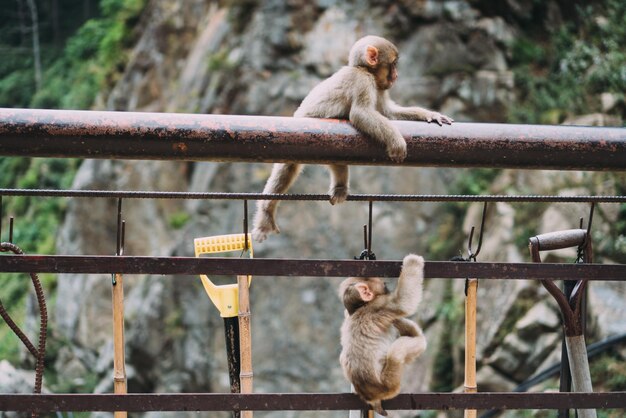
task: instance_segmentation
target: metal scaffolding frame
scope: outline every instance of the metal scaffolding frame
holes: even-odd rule
[[[346,121],[268,117],[21,109],[0,109],[0,156],[209,161],[329,163],[340,164],[585,170],[604,171],[626,171],[626,129],[578,127],[461,123],[443,127],[414,122],[393,122],[407,139],[408,157],[401,165],[391,162],[377,144],[363,137]],[[176,275],[212,274],[270,276],[369,276],[398,277],[401,265],[400,261],[261,259],[71,255],[2,255],[0,259],[0,272],[98,273]],[[355,394],[340,393],[294,394],[35,394],[0,394],[0,410],[44,412],[53,411],[152,411],[337,410],[363,409],[365,405]],[[385,409],[511,409],[626,408],[626,392],[598,393],[484,393],[405,393],[385,403]],[[425,267],[426,278],[553,279],[626,280],[626,265],[502,263],[428,261]],[[196,193],[168,191],[50,190],[0,189],[0,196],[31,196],[88,198],[219,199],[328,200],[328,195],[264,195],[260,193]],[[363,195],[349,195],[348,201],[370,202],[382,201],[405,202],[458,201],[463,202],[562,202],[625,203],[626,196],[505,196],[427,195]]]

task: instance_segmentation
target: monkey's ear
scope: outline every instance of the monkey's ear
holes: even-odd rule
[[[370,288],[367,284],[363,283],[358,283],[354,286],[358,291],[361,298],[364,302],[367,302],[371,301],[374,297],[374,295]]]
[[[379,56],[379,52],[377,48],[371,45],[368,45],[365,52],[365,60],[368,65],[373,67],[377,65],[378,63]]]

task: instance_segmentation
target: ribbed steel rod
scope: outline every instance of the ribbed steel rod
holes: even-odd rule
[[[84,256],[2,255],[0,259],[0,272],[73,273],[95,274],[100,273],[182,275],[212,274],[217,275],[294,276],[336,277],[359,276],[399,277],[401,261],[364,260],[339,260],[317,259],[310,260],[258,258],[254,259],[210,257],[203,258],[183,257],[107,256]],[[581,279],[598,280],[626,280],[626,264],[616,264],[508,263],[428,261],[425,265],[425,278],[464,278],[469,277],[485,279],[550,279],[573,280]]]
[[[59,157],[221,161],[326,163],[380,165],[396,165],[387,157],[382,145],[360,135],[347,121],[302,118],[86,111],[25,109],[0,109],[0,156]],[[597,170],[626,170],[626,128],[463,123],[443,127],[422,122],[392,121],[407,140],[408,154],[403,166],[491,167]]]
[[[0,196],[67,197],[93,198],[158,199],[224,200],[277,200],[300,201],[329,201],[329,196],[325,194],[274,194],[252,193],[200,192],[152,191],[76,190],[28,189],[12,189],[0,188]],[[538,195],[439,195],[417,194],[353,194],[348,196],[347,201],[425,202],[554,202],[577,203],[626,203],[626,196],[593,196],[589,195],[573,196]]]
[[[268,411],[291,410],[353,410],[366,409],[366,405],[355,394],[341,393],[285,393],[245,394],[190,393],[186,394],[128,394],[124,395],[104,394],[0,394],[0,411],[11,411],[57,412],[65,411],[126,411],[133,412],[156,411],[220,411],[245,410]],[[609,409],[626,407],[626,392],[590,393],[530,393],[485,392],[477,393],[404,393],[391,400],[382,402],[386,410],[429,410],[474,409],[482,410],[497,409],[547,409],[570,408],[596,408]]]

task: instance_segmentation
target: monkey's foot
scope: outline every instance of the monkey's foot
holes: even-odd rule
[[[253,239],[258,242],[262,242],[266,239],[269,234],[274,233],[279,234],[280,230],[273,219],[269,218],[265,218],[259,222],[255,222],[256,224],[251,234]]]
[[[332,188],[329,193],[330,195],[330,200],[329,200],[332,205],[343,203],[347,198],[349,190],[347,186],[339,186]]]
[[[378,414],[384,416],[388,416],[388,415],[387,411],[382,408],[382,405],[380,400],[379,400],[372,403],[371,404],[373,410]]]

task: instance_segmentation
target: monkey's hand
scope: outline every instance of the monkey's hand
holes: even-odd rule
[[[400,276],[396,288],[391,295],[389,302],[393,304],[395,308],[402,312],[402,316],[406,316],[413,315],[417,310],[418,305],[422,299],[423,290],[424,268],[424,259],[420,256],[414,254],[410,254],[404,257]]]
[[[402,136],[399,137],[387,145],[387,154],[391,160],[398,163],[403,161],[407,155],[407,146],[406,142]]]
[[[403,263],[402,270],[407,273],[412,275],[419,274],[424,267],[424,260],[421,256],[413,254],[409,254],[403,258]]]
[[[429,112],[431,113],[426,116],[426,121],[429,123],[434,122],[441,126],[445,124],[451,125],[454,120],[451,118],[447,116],[437,112]]]

